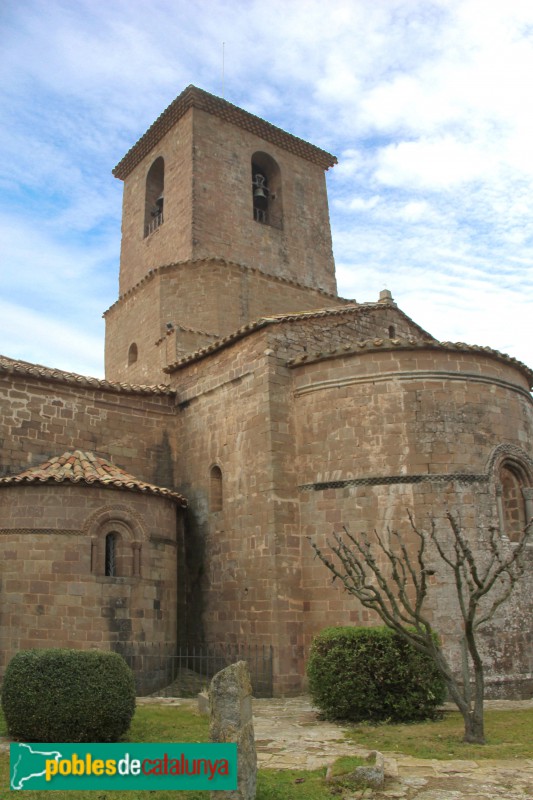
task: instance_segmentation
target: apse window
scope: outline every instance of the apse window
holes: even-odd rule
[[[112,577],[116,577],[117,573],[117,546],[118,534],[113,532],[106,534],[105,541],[105,576]]]
[[[164,220],[164,158],[158,157],[151,166],[147,174],[145,196],[144,237],[146,238],[161,226]]]
[[[138,349],[136,344],[132,343],[129,348],[128,353],[128,366],[132,365],[137,361],[138,357]]]
[[[251,164],[253,217],[255,221],[261,224],[279,228],[282,227],[281,178],[280,170],[275,160],[266,153],[257,152],[253,155]]]
[[[222,473],[221,468],[215,465],[210,469],[210,496],[209,507],[211,512],[220,512],[223,508],[223,496]]]
[[[504,463],[500,470],[500,479],[503,525],[505,533],[511,541],[520,541],[526,525],[526,509],[524,493],[525,483],[524,477],[519,467],[513,463]]]

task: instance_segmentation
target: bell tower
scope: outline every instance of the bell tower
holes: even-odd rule
[[[178,96],[116,166],[113,174],[124,182],[119,299],[106,313],[106,374],[109,379],[131,382],[161,382],[165,377],[161,370],[168,364],[235,331],[243,325],[266,315],[294,312],[338,304],[324,171],[336,163],[336,157],[211,94],[190,85]]]

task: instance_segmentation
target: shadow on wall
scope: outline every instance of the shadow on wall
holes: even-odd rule
[[[189,642],[197,641],[201,642],[205,641],[204,619],[206,588],[205,584],[206,534],[206,525],[189,507],[185,519],[185,530],[183,548],[178,554],[179,562],[185,565],[185,596],[184,600],[185,624],[180,625],[178,640]],[[191,506],[196,507],[196,503],[191,502]]]
[[[155,462],[155,468],[153,478],[153,483],[166,488],[175,489],[174,478],[174,470],[172,450],[168,433],[165,429],[163,433],[160,444],[154,446],[150,451],[154,454]]]

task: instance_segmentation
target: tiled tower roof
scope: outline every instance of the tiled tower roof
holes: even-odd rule
[[[190,85],[173,101],[122,159],[113,171],[115,177],[124,180],[129,174],[188,110],[193,107],[216,116],[292,153],[308,160],[327,170],[338,162],[336,157],[321,149],[224,100],[194,86]]]
[[[32,467],[15,476],[7,476],[0,479],[0,487],[13,486],[25,484],[61,483],[66,482],[102,486],[106,488],[127,490],[155,495],[171,499],[179,505],[185,507],[187,503],[186,499],[180,494],[171,490],[141,481],[107,460],[88,451],[77,450],[73,452],[66,452],[60,456],[51,458],[38,466]]]

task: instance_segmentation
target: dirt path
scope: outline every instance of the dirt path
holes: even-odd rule
[[[409,800],[517,800],[533,800],[533,759],[462,761],[446,761],[417,759],[397,753],[384,753],[386,781],[382,791],[355,792],[351,797],[380,800],[390,798]],[[342,726],[318,720],[307,697],[278,700],[254,700],[254,720],[259,764],[263,767],[278,769],[296,768],[311,769],[330,764],[340,755],[366,755],[369,751],[345,740]],[[532,708],[533,701],[487,701],[487,708]]]

